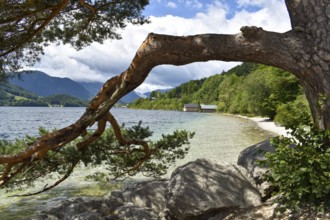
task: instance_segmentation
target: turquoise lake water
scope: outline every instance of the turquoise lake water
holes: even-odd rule
[[[196,133],[190,144],[190,150],[188,154],[184,159],[179,161],[171,167],[169,173],[166,177],[178,166],[198,158],[206,158],[226,162],[236,163],[239,153],[245,148],[268,138],[274,134],[262,130],[253,122],[249,120],[231,116],[213,113],[192,113],[172,111],[136,110],[124,108],[114,108],[112,111],[119,123],[124,123],[128,127],[137,124],[140,120],[144,126],[149,126],[154,133],[152,139],[156,139],[160,137],[162,133],[167,134],[172,132],[177,129],[185,129]],[[76,195],[83,196],[87,196],[105,193],[110,188],[100,189],[96,183],[87,181],[84,178],[86,174],[94,172],[102,167],[93,169],[81,167],[70,178],[52,191],[36,196],[24,198],[10,197],[4,190],[0,190],[0,219],[23,219],[48,206],[52,205]],[[26,135],[37,135],[39,126],[41,126],[47,129],[61,128],[69,125],[78,119],[86,108],[51,108],[29,107],[0,107],[0,139],[12,140],[16,138],[20,138]],[[143,178],[139,176],[132,180],[136,181]],[[41,182],[36,185],[42,187],[45,183]]]

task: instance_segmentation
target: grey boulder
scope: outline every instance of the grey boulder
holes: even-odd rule
[[[274,153],[274,148],[270,145],[270,141],[269,140],[265,140],[265,141],[259,143],[251,146],[245,149],[240,153],[237,164],[247,169],[250,174],[253,178],[257,186],[257,187],[262,195],[262,197],[266,199],[270,197],[274,189],[266,180],[265,182],[263,175],[268,172],[269,172],[269,168],[266,166],[262,166],[257,162],[259,161],[263,161],[265,158],[265,154],[268,152]]]
[[[138,183],[133,185],[133,186],[126,188],[123,192],[123,197],[125,202],[134,204],[134,206],[141,207],[147,207],[152,209],[156,211],[157,212],[163,212],[165,208],[166,204],[165,203],[165,193],[167,192],[168,180],[154,180],[156,181],[142,182]]]
[[[253,180],[248,177],[248,171],[242,167],[232,164],[218,163],[204,159],[197,159],[197,160],[177,168],[172,174],[168,187],[167,200],[167,207],[171,214],[173,219],[183,220],[190,219],[206,219],[214,215],[219,212],[236,208],[245,208],[260,205],[261,203],[261,197],[259,192],[254,186]]]

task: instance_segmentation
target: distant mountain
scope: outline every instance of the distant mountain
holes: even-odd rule
[[[151,93],[154,92],[161,92],[159,93],[163,94],[173,89],[174,88],[170,88],[168,89],[159,89],[152,91],[144,93],[143,96],[146,96],[143,98],[150,98]]]
[[[77,83],[78,83],[84,87],[91,95],[91,98],[95,96],[99,91],[102,87],[104,83],[100,82],[83,82],[77,81]]]
[[[89,100],[95,96],[103,86],[103,83],[99,82],[77,82],[67,78],[52,77],[43,72],[39,71],[27,71],[25,72],[21,72],[19,78],[14,78],[9,80],[10,83],[19,86],[28,91],[34,93],[39,96],[49,96],[62,94],[67,95],[81,99],[85,100]],[[121,103],[131,103],[136,99],[140,97],[136,92],[132,91],[121,99],[120,100]]]
[[[102,88],[103,84],[104,83],[98,82],[77,82],[80,84],[93,96],[95,96],[99,91]],[[132,103],[135,99],[140,98],[142,98],[134,91],[133,91],[129,93],[122,98],[121,98],[119,102],[120,102],[123,104]]]
[[[55,95],[44,97],[40,97],[35,94],[25,90],[23,88],[13,84],[7,83],[0,83],[0,106],[38,106],[42,107],[55,106],[72,107],[76,107],[87,106],[88,101],[79,99],[68,95]]]
[[[82,85],[68,78],[53,77],[39,71],[28,71],[20,73],[20,78],[14,78],[9,80],[10,83],[21,87],[28,91],[32,92],[40,96],[47,96],[59,94],[63,94],[82,99],[87,100],[91,98],[92,96]]]
[[[142,98],[134,91],[133,91],[129,93],[119,100],[122,102],[125,103],[132,103],[135,99]]]
[[[37,95],[31,92],[24,90],[22,87],[8,83],[0,82],[0,100],[13,99],[16,97],[23,97],[26,99],[37,99],[38,97]]]

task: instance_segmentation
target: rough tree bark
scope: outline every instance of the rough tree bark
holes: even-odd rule
[[[292,30],[285,33],[269,32],[257,27],[241,27],[241,33],[233,35],[207,34],[181,37],[175,36],[160,35],[151,33],[141,45],[128,69],[119,75],[107,81],[101,90],[91,102],[86,111],[77,122],[67,127],[44,136],[40,138],[26,150],[16,155],[0,155],[0,164],[6,164],[6,168],[0,179],[0,186],[8,181],[17,171],[20,167],[14,170],[10,169],[16,164],[24,164],[32,159],[40,159],[50,150],[58,149],[86,132],[86,128],[98,122],[99,128],[93,138],[101,134],[109,111],[119,99],[140,85],[148,75],[153,67],[164,64],[181,65],[199,61],[219,60],[226,61],[243,61],[260,63],[281,68],[295,74],[300,81],[306,93],[311,109],[315,125],[320,129],[330,129],[330,71],[330,0],[285,0],[291,18]],[[83,143],[78,147],[82,148],[88,145]]]
[[[299,50],[289,52],[294,55],[295,62],[292,64],[297,66],[292,72],[298,77],[304,89],[309,102],[315,125],[320,129],[330,129],[330,123],[330,56],[330,2],[327,0],[286,0],[286,4],[288,9],[291,20],[292,32],[295,32],[302,43],[303,47]]]

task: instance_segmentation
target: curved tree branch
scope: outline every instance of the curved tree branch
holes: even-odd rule
[[[240,34],[233,35],[207,34],[181,37],[155,34],[151,33],[141,45],[131,63],[128,69],[119,75],[108,80],[96,96],[91,102],[80,119],[73,124],[69,126],[39,138],[30,146],[24,151],[15,155],[0,155],[0,164],[11,164],[11,165],[23,163],[27,160],[39,159],[44,157],[48,151],[58,149],[85,133],[86,128],[98,121],[99,125],[97,130],[88,142],[92,141],[104,131],[105,123],[104,119],[108,120],[116,129],[117,123],[109,112],[112,106],[122,97],[139,86],[143,82],[154,67],[163,64],[182,65],[194,62],[200,62],[212,60],[235,61],[251,61],[281,67],[298,75],[296,61],[301,54],[291,52],[302,47],[301,39],[294,32],[288,32],[283,34],[265,31],[260,28],[252,27],[243,27]],[[140,143],[144,148],[146,155],[150,154],[149,148]],[[120,142],[126,142],[121,135],[117,133],[117,137]],[[6,179],[6,175],[1,180]]]
[[[146,155],[150,155],[151,153],[150,147],[149,146],[147,142],[143,140],[139,140],[125,139],[122,134],[121,131],[120,127],[114,116],[109,112],[107,115],[107,119],[110,123],[114,131],[115,135],[115,136],[120,144],[123,145],[141,145],[143,148],[144,152]]]
[[[91,13],[91,17],[92,16],[96,14],[96,9],[91,5],[84,0],[79,0],[79,4],[80,4],[84,7],[88,9]]]
[[[105,130],[106,126],[106,119],[101,119],[99,120],[98,121],[98,126],[94,133],[89,137],[83,141],[77,144],[77,148],[80,150],[86,147],[95,140],[103,134]]]
[[[14,177],[22,171],[29,163],[29,161],[28,160],[21,162],[18,166],[18,167],[15,171],[11,172],[12,164],[8,164],[5,171],[0,179],[0,187],[4,186],[7,183]]]

